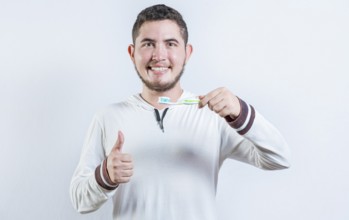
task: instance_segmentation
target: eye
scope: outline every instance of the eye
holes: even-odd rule
[[[173,42],[169,42],[168,45],[169,47],[173,47],[177,46],[177,44]]]
[[[150,42],[145,42],[143,45],[143,47],[154,47],[154,43]]]

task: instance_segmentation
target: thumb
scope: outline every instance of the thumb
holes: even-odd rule
[[[200,101],[198,107],[201,108],[205,105],[203,104],[202,100],[203,100],[205,96],[202,95],[198,96],[198,97]]]
[[[122,132],[120,131],[118,131],[118,135],[117,140],[113,147],[113,151],[115,150],[120,152],[122,151],[122,147],[124,143],[124,136]]]

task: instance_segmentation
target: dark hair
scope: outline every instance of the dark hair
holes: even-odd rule
[[[135,40],[139,34],[139,31],[141,27],[145,22],[150,21],[156,21],[165,20],[167,19],[176,22],[180,29],[180,33],[186,45],[188,41],[188,33],[187,26],[181,14],[176,10],[163,4],[157,4],[159,5],[154,5],[147,8],[146,8],[139,13],[135,22],[133,26],[132,33],[133,43],[135,43]]]

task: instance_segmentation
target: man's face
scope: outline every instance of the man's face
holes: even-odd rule
[[[168,20],[163,20],[159,21],[154,21],[146,22],[140,27],[139,34],[135,40],[135,44],[129,46],[129,53],[138,74],[142,81],[148,89],[159,92],[167,91],[178,85],[179,87],[179,80],[184,70],[184,66],[190,56],[192,49],[190,45],[186,45],[180,33],[180,28],[174,21]]]

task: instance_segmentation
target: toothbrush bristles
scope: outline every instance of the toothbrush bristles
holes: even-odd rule
[[[168,97],[159,97],[158,102],[159,103],[163,104],[167,104],[170,103],[170,98]]]

